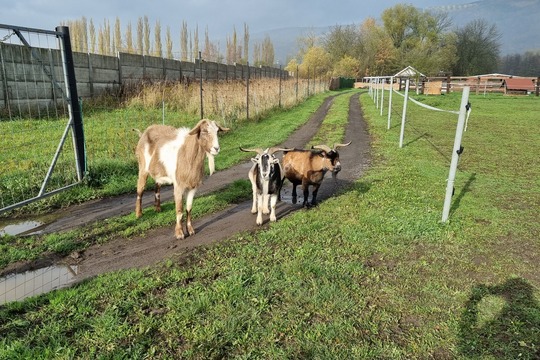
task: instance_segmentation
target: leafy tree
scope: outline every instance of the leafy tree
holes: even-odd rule
[[[456,45],[458,59],[453,69],[453,75],[460,75],[465,76],[492,73],[496,71],[500,50],[500,35],[495,24],[489,25],[486,20],[480,19],[472,21],[456,31],[457,41]]]
[[[361,55],[359,58],[360,63],[359,76],[386,75],[395,72],[399,66],[397,63],[397,50],[394,46],[393,40],[388,34],[383,27],[379,26],[373,18],[369,18],[364,21],[360,27],[360,43]]]
[[[391,40],[396,52],[397,65],[401,68],[410,65],[427,74],[431,74],[450,70],[456,61],[455,52],[455,38],[448,33],[450,22],[446,14],[421,11],[411,5],[399,4],[383,11],[382,17],[384,29]]]
[[[137,46],[138,54],[143,55],[144,53],[144,27],[143,20],[140,16],[138,19],[137,26]]]
[[[360,33],[357,27],[353,25],[348,25],[344,26],[338,25],[331,29],[329,33],[324,36],[322,40],[322,44],[325,50],[330,54],[333,61],[339,61],[345,57],[359,57],[361,53],[360,48]]]
[[[299,76],[302,77],[325,76],[331,74],[332,68],[332,60],[330,54],[324,50],[324,48],[318,46],[314,46],[307,50],[304,56],[301,64],[299,67]]]
[[[334,65],[333,75],[337,77],[342,77],[357,78],[359,77],[360,67],[361,65],[359,60],[348,55],[346,55]]]
[[[298,67],[299,65],[296,59],[297,58],[292,58],[285,67],[284,70],[288,71],[290,73],[294,73],[295,75],[298,70]]]

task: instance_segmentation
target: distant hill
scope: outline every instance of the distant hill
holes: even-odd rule
[[[517,53],[523,53],[530,50],[540,51],[540,0],[481,0],[460,5],[451,5],[428,8],[427,10],[443,11],[447,12],[455,26],[461,27],[473,20],[478,19],[484,19],[490,24],[495,24],[501,36],[501,55],[505,55]]]
[[[501,35],[501,56],[533,50],[540,51],[540,0],[481,0],[463,4],[432,7],[423,10],[447,12],[452,21],[454,27],[461,27],[475,19],[484,19],[490,24],[496,24],[498,30]],[[321,36],[330,31],[332,27],[325,27],[296,27],[276,29],[250,34],[250,44],[261,43],[267,34],[270,37],[274,46],[276,60],[282,65],[286,65],[289,60],[298,53],[298,38],[303,37],[311,33]],[[359,25],[365,20],[360,18],[357,23]]]

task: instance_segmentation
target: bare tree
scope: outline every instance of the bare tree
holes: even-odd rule
[[[462,28],[457,29],[456,33],[457,37],[457,52],[458,60],[453,69],[453,74],[467,76],[493,72],[497,70],[500,50],[500,40],[501,36],[495,24],[489,25],[485,19],[478,19],[470,22]]]
[[[114,40],[114,44],[115,46],[113,48],[115,52],[119,52],[123,50],[122,39],[122,35],[120,23],[120,20],[117,16],[115,20]]]
[[[173,42],[172,40],[170,26],[167,26],[166,33],[166,57],[169,59],[173,59]]]
[[[140,16],[138,19],[137,26],[137,51],[139,55],[143,55],[144,53],[144,27],[143,20]]]
[[[180,38],[181,51],[181,55],[180,57],[182,61],[187,61],[188,59],[188,30],[187,23],[188,22],[184,21],[182,22]]]
[[[194,58],[198,57],[199,49],[199,36],[198,25],[196,25],[195,32],[194,31],[193,49],[193,55],[192,53],[193,58]]]
[[[154,44],[154,50],[153,52],[154,56],[159,57],[163,57],[163,50],[161,36],[161,25],[159,20],[156,20],[154,34],[155,39]]]
[[[92,19],[90,19],[89,32],[90,52],[92,53],[96,53],[96,30]]]
[[[244,54],[243,57],[243,61],[246,65],[249,60],[249,40],[250,38],[248,25],[245,22],[244,24],[244,40],[243,50]]]
[[[151,50],[150,33],[151,32],[148,17],[144,16],[143,24],[144,26],[143,30],[144,38],[144,53],[145,55],[149,55],[151,54]]]
[[[127,26],[125,37],[126,45],[126,51],[129,53],[134,53],[133,40],[133,38],[132,25],[130,21]]]

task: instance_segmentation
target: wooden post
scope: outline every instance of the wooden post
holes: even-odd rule
[[[536,84],[536,96],[538,97],[540,94],[540,77],[537,77]]]
[[[449,74],[447,77],[447,86],[446,93],[449,94],[451,89],[451,78]]]

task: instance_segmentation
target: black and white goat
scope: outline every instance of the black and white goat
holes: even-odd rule
[[[286,149],[274,147],[264,149],[260,148],[250,149],[245,149],[240,146],[240,150],[247,152],[255,152],[258,154],[252,159],[253,165],[249,171],[248,176],[252,185],[253,199],[251,213],[257,213],[256,225],[263,225],[262,214],[266,214],[270,213],[270,221],[276,221],[275,209],[283,182],[283,172],[279,160],[274,154],[279,151],[288,151],[292,149]]]

